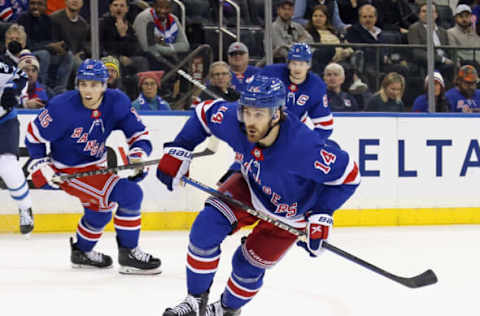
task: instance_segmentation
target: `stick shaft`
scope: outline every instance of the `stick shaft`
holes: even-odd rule
[[[437,279],[433,271],[429,270],[421,274],[411,278],[406,278],[395,275],[368,262],[337,247],[323,240],[322,246],[326,249],[338,255],[359,265],[398,283],[411,288],[415,288],[436,283]],[[199,182],[183,175],[182,180],[187,183],[203,191],[221,199],[227,202],[235,205],[243,209],[253,216],[270,223],[299,237],[307,236],[305,232],[286,224],[264,212],[256,210],[245,204],[221,192]]]
[[[219,99],[221,97],[209,89],[201,82],[195,79],[189,74],[180,68],[186,63],[186,62],[192,58],[192,56],[197,55],[200,50],[210,49],[209,45],[203,44],[190,53],[182,62],[177,65],[173,64],[161,55],[155,57],[172,69],[162,78],[162,82],[166,81],[170,77],[171,77],[173,73],[177,73],[195,86],[199,88],[210,96],[215,99]]]

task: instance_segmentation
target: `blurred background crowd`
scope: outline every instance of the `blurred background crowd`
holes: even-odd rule
[[[84,59],[91,57],[91,27],[98,31],[100,55],[110,74],[108,87],[123,90],[130,98],[134,107],[140,110],[188,110],[203,100],[212,98],[211,92],[228,100],[237,100],[244,86],[244,80],[266,64],[265,51],[265,5],[263,0],[98,0],[98,25],[91,25],[90,0],[5,0],[0,2],[0,44],[3,52],[0,57],[3,62],[22,68],[29,76],[28,93],[22,103],[24,108],[41,108],[52,97],[74,87],[76,69]],[[420,0],[272,0],[272,53],[274,63],[285,63],[289,46],[299,41],[311,44],[313,52],[311,71],[321,77],[327,85],[329,103],[332,111],[429,112],[427,93],[427,4]],[[435,112],[480,112],[480,93],[477,87],[480,68],[480,5],[478,0],[435,0],[432,8],[434,23],[433,41],[435,46],[434,61]],[[187,76],[207,86],[208,92],[187,80]],[[239,38],[219,33],[220,27],[224,27]]]

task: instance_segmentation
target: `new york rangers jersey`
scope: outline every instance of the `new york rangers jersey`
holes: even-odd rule
[[[467,106],[471,109],[476,112],[480,111],[480,90],[476,89],[474,94],[472,98],[467,98],[460,93],[459,89],[455,87],[447,91],[445,95],[450,105],[450,112],[462,112],[464,107]]]
[[[195,110],[196,115],[192,116],[177,136],[173,143],[178,146],[191,150],[208,136],[212,134],[228,143],[235,152],[235,161],[241,165],[241,172],[247,183],[251,194],[253,206],[257,209],[269,212],[275,217],[296,227],[304,227],[304,213],[311,210],[332,214],[346,200],[340,197],[338,187],[343,185],[356,187],[360,180],[357,164],[353,160],[348,153],[336,147],[326,146],[321,138],[293,115],[287,115],[286,119],[280,123],[280,128],[278,137],[272,146],[264,148],[256,144],[249,142],[237,119],[237,109],[238,103],[219,100],[209,100],[198,105]]]
[[[312,72],[308,73],[305,81],[298,85],[290,83],[288,66],[285,64],[274,64],[265,67],[258,73],[262,75],[279,78],[284,84],[287,89],[286,107],[289,112],[297,117],[304,123],[309,117],[314,125],[314,129],[319,133],[322,138],[326,139],[333,133],[333,117],[329,107],[326,86],[322,79]]]
[[[246,87],[246,83],[245,80],[250,77],[257,73],[260,69],[257,67],[248,64],[247,68],[244,73],[241,74],[237,74],[232,71],[231,72],[232,77],[231,82],[231,87],[237,91],[240,92],[244,91]]]
[[[9,22],[16,21],[21,14],[22,13],[28,11],[29,0],[0,0],[0,20],[4,22]]]
[[[121,130],[125,134],[129,148],[140,147],[148,156],[151,152],[152,148],[147,131],[140,118],[132,107],[129,98],[121,91],[107,88],[100,106],[95,110],[91,110],[83,106],[79,91],[68,91],[51,99],[44,110],[28,125],[25,143],[33,159],[47,157],[46,144],[50,143],[51,158],[54,165],[57,169],[78,168],[93,166],[103,166],[106,162],[106,140],[113,130]]]

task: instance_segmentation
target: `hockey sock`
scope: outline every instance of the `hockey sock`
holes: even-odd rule
[[[20,210],[27,210],[32,207],[32,202],[31,197],[29,193],[29,188],[23,172],[20,167],[16,158],[13,154],[2,154],[0,157],[0,177],[2,178],[9,190],[10,195],[17,204]]]
[[[77,238],[77,242],[76,246],[83,252],[88,252],[92,250],[103,233],[103,229],[107,223],[111,220],[112,214],[111,212],[100,212],[91,210],[85,208],[84,216],[83,216],[78,225],[76,234]]]
[[[222,304],[227,307],[234,309],[239,309],[253,298],[258,292],[263,283],[263,279],[265,270],[251,265],[244,257],[240,246],[234,254],[232,261],[233,270],[226,287],[222,297]]]
[[[138,246],[138,243],[141,226],[141,214],[140,210],[143,197],[143,193],[141,188],[137,183],[124,179],[120,179],[116,184],[110,196],[109,200],[118,203],[118,209],[114,217],[114,224],[120,246],[125,248],[132,249]]]
[[[190,234],[190,241],[187,253],[187,283],[188,293],[194,295],[198,295],[205,292],[209,289],[215,275],[219,263],[221,251],[220,244],[231,231],[231,225],[224,215],[210,205],[206,205],[204,209],[198,215],[193,224]]]
[[[130,249],[136,248],[138,245],[139,236],[141,227],[141,217],[140,210],[131,210],[119,208],[116,213],[114,217],[114,224],[120,246]]]

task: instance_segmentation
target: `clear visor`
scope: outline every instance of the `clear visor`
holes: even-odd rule
[[[240,123],[245,123],[245,120],[252,122],[263,121],[267,119],[273,119],[274,113],[277,108],[258,108],[239,104],[237,108],[237,118]]]

